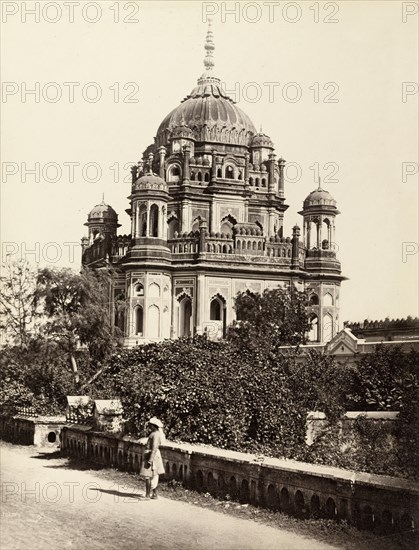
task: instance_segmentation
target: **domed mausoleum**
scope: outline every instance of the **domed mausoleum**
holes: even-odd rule
[[[220,80],[213,75],[213,34],[209,27],[205,45],[204,73],[188,96],[162,120],[152,144],[145,150],[140,161],[131,169],[132,181],[127,212],[131,220],[131,235],[117,235],[118,217],[115,211],[103,202],[91,210],[86,225],[90,234],[82,240],[82,265],[98,268],[112,267],[115,322],[124,333],[126,346],[205,332],[212,338],[223,337],[229,324],[235,319],[234,299],[238,292],[248,289],[255,292],[281,285],[293,285],[310,292],[311,340],[321,342],[328,341],[337,333],[338,325],[340,283],[344,279],[335,252],[335,218],[338,213],[334,198],[320,187],[308,195],[303,204],[303,233],[296,225],[290,238],[283,235],[284,214],[287,209],[284,192],[284,158],[277,159],[270,136],[256,130],[251,120],[222,89]]]

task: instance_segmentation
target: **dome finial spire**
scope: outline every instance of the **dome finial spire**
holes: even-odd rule
[[[213,40],[212,25],[212,20],[208,18],[208,28],[204,47],[206,52],[204,60],[204,65],[207,72],[211,71],[214,67],[214,63],[213,54],[215,47]]]
[[[318,189],[316,190],[321,191],[322,191],[321,184],[321,178],[319,175],[318,180]]]

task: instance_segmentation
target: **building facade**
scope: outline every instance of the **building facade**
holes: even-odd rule
[[[293,285],[310,293],[311,340],[322,342],[329,340],[338,332],[340,285],[344,278],[335,251],[335,219],[338,213],[334,198],[319,186],[304,200],[302,212],[303,232],[295,225],[291,236],[284,236],[283,226],[285,210],[284,159],[277,160],[271,139],[262,132],[258,132],[249,118],[223,91],[220,80],[213,75],[213,35],[209,27],[205,45],[204,73],[191,93],[161,122],[153,143],[144,151],[142,160],[132,167],[132,181],[127,212],[131,221],[131,235],[118,235],[118,214],[103,202],[93,208],[87,219],[88,236],[82,239],[82,264],[94,268],[112,268],[114,322],[124,331],[126,346],[206,332],[211,339],[223,337],[229,324],[235,319],[234,299],[239,291],[261,292],[268,288]]]

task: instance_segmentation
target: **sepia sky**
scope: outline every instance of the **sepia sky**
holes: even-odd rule
[[[350,279],[341,285],[341,320],[395,318],[418,314],[418,17],[414,2],[385,1],[303,2],[124,2],[114,2],[38,3],[38,14],[24,13],[24,2],[2,2],[2,48],[2,259],[22,256],[35,263],[80,268],[80,242],[89,210],[103,198],[118,212],[122,233],[130,232],[127,197],[130,192],[129,166],[139,159],[142,151],[152,142],[161,121],[192,89],[203,70],[206,15],[212,14],[215,48],[215,74],[239,105],[274,142],[277,155],[288,160],[285,194],[289,208],[285,215],[285,235],[290,236],[293,224],[303,224],[298,212],[306,195],[316,187],[317,175],[337,201],[340,212],[336,222],[336,237],[343,274]],[[32,10],[36,2],[26,2]]]

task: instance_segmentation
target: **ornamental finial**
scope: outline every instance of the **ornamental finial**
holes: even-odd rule
[[[207,71],[211,71],[215,65],[214,63],[213,54],[215,47],[213,40],[212,25],[212,20],[208,18],[208,29],[206,37],[205,45],[204,46],[206,53],[204,60],[204,65]]]
[[[319,175],[318,180],[318,189],[316,190],[321,191],[322,191],[321,184],[321,179]]]

